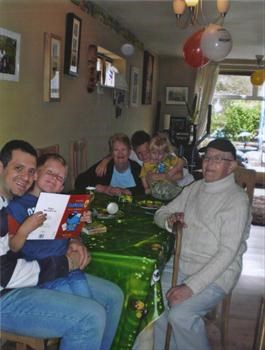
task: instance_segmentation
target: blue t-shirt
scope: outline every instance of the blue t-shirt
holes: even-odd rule
[[[41,259],[45,258],[49,256],[56,256],[65,255],[68,247],[68,239],[59,239],[55,240],[26,240],[26,241],[22,249],[22,253],[26,260],[30,260]],[[30,194],[26,194],[21,197],[16,197],[9,203],[7,208],[8,214],[12,216],[18,224],[22,224],[26,218],[34,213],[35,208],[38,198]]]
[[[113,187],[128,188],[135,187],[136,185],[134,178],[132,174],[130,166],[125,172],[118,172],[114,165],[113,172],[110,184]]]

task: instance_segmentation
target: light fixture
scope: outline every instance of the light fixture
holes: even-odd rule
[[[224,18],[229,10],[230,6],[230,0],[216,0],[216,5],[219,16],[214,20],[209,21],[206,17],[203,10],[203,0],[173,0],[173,10],[176,16],[177,20],[177,27],[185,28],[189,25],[199,24],[200,25],[207,26],[210,22],[215,23],[222,24]],[[185,12],[189,12],[188,16]],[[188,11],[185,10],[188,9]]]

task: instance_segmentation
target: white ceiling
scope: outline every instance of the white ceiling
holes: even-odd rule
[[[181,56],[183,44],[190,35],[199,28],[180,29],[176,27],[176,20],[172,8],[172,0],[92,0],[104,9],[115,18],[127,29],[134,33],[139,40],[142,41],[146,49],[150,50],[159,55],[174,56]],[[265,55],[265,0],[230,0],[231,4],[230,10],[225,19],[224,26],[231,34],[233,41],[233,45],[231,53],[226,58],[233,59],[255,59],[255,55]],[[210,20],[217,16],[216,4],[216,0],[203,0],[205,13]]]

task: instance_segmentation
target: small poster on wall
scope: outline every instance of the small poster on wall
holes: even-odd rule
[[[19,81],[19,72],[20,64],[19,66],[20,54],[20,47],[21,35],[18,33],[10,31],[6,29],[0,27],[0,80]]]

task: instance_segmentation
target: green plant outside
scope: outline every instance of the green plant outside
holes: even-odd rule
[[[223,100],[222,103],[223,111],[218,113],[214,113],[212,119],[212,132],[216,130],[221,130],[224,136],[232,139],[236,141],[247,141],[254,137],[258,132],[260,117],[260,110],[261,106],[259,101],[247,101],[227,100]],[[249,132],[251,135],[242,137],[240,133],[244,131]]]

